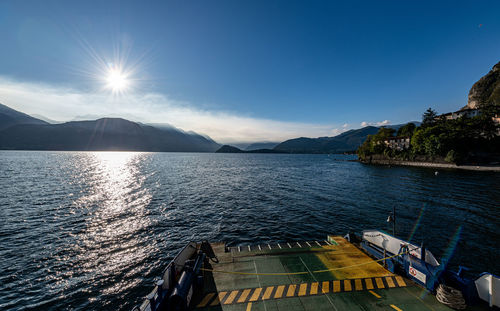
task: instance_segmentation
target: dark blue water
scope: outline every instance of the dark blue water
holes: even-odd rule
[[[500,173],[441,170],[436,177],[433,170],[418,168],[368,166],[346,160],[348,156],[247,154],[116,153],[55,152],[0,152],[0,310],[70,310],[129,309],[151,290],[152,282],[175,252],[189,240],[224,240],[234,245],[261,242],[324,239],[327,234],[344,234],[349,230],[372,228],[388,229],[386,219],[393,206],[397,207],[397,230],[400,237],[407,238],[411,235],[417,244],[424,238],[430,250],[439,258],[448,249],[455,249],[452,264],[464,263],[478,272],[489,270],[499,275],[500,235]],[[450,241],[456,232],[460,232],[458,244]],[[421,213],[420,221],[413,231]]]

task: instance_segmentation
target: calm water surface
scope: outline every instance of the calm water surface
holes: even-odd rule
[[[224,240],[234,245],[261,242],[324,239],[328,233],[343,234],[350,230],[373,228],[388,229],[386,219],[393,206],[397,207],[398,235],[418,243],[425,240],[430,250],[439,258],[449,250],[454,250],[453,266],[459,261],[479,272],[488,270],[500,275],[500,234],[500,173],[441,170],[436,177],[433,169],[366,166],[356,162],[348,162],[346,156],[310,155],[236,154],[44,152],[0,152],[0,310],[72,310],[129,309],[151,290],[154,277],[159,275],[167,262],[189,240]],[[452,238],[457,232],[460,238],[457,244]]]

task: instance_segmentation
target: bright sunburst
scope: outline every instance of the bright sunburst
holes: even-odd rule
[[[121,70],[117,68],[110,68],[107,74],[106,80],[107,84],[107,87],[111,89],[114,93],[118,93],[123,92],[126,90],[129,85],[129,81],[127,75]]]

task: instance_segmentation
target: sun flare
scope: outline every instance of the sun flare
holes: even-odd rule
[[[112,69],[114,68],[110,69],[106,78],[107,86],[108,88],[112,89],[113,92],[122,92],[126,90],[129,85],[129,82],[127,78],[127,75],[120,70],[118,69]]]

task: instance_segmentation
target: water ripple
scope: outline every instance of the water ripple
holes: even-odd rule
[[[384,221],[395,204],[398,212],[398,235],[408,238],[421,210],[426,210],[413,237],[416,242],[423,240],[438,257],[442,254],[457,226],[463,225],[462,236],[454,257],[479,272],[488,270],[499,275],[500,269],[496,261],[499,253],[500,201],[500,178],[498,174],[482,172],[443,171],[436,177],[432,169],[367,166],[345,160],[346,156],[308,155],[291,155],[77,152],[1,152],[0,159],[0,310],[78,310],[131,309],[151,288],[151,284],[169,259],[190,239],[224,240],[233,245],[261,242],[322,239],[329,233],[343,234],[350,230],[369,228],[389,229]]]

